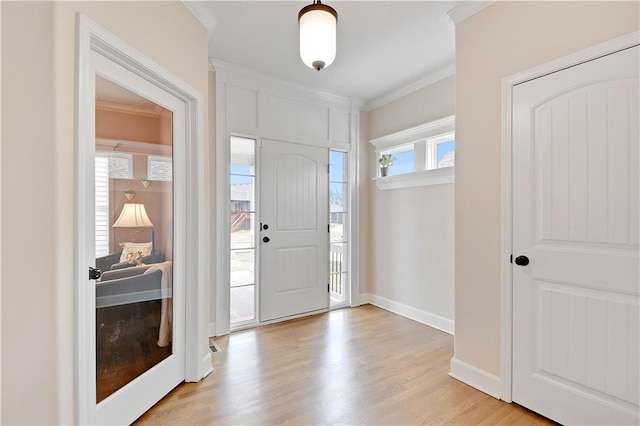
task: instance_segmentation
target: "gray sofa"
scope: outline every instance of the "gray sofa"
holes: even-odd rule
[[[101,279],[96,284],[96,307],[100,308],[161,299],[161,286],[162,272],[159,270],[146,274],[144,273],[151,265],[135,266],[128,265],[131,267],[105,271],[102,275]]]
[[[112,270],[127,268],[134,266],[135,265],[125,262],[120,262],[121,253],[114,253],[109,255],[97,258],[96,261],[96,268],[104,272]],[[142,262],[146,264],[156,263],[160,263],[164,261],[163,253],[158,250],[154,250],[153,260],[151,256],[147,256],[142,258]]]

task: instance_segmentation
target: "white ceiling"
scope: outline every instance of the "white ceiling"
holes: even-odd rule
[[[197,8],[206,11],[210,22],[215,22],[209,44],[209,57],[270,75],[313,89],[367,101],[383,96],[452,67],[454,60],[454,28],[445,14],[459,2],[449,1],[352,1],[328,0],[324,2],[338,11],[337,55],[334,64],[319,72],[305,66],[299,58],[297,13],[300,9],[312,1],[209,1],[197,2]]]

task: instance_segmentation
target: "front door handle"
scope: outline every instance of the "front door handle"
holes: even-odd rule
[[[101,270],[97,268],[89,267],[89,279],[92,280],[96,280],[100,278],[102,274]]]
[[[270,238],[268,237],[264,237],[263,240],[264,243],[266,243],[270,242]]]
[[[525,266],[529,264],[529,260],[527,256],[521,256],[523,255],[516,257],[515,262],[515,264],[521,266]]]

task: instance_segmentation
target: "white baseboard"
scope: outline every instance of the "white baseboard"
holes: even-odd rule
[[[202,373],[202,378],[206,377],[213,372],[212,361],[211,354],[209,350],[207,350],[207,354],[202,358],[202,365],[201,369]]]
[[[213,323],[209,323],[208,329],[209,333],[208,336],[211,337],[215,337],[216,335],[216,326],[215,322],[211,322]]]
[[[360,304],[368,303],[397,314],[453,335],[454,333],[454,321],[426,311],[422,310],[376,295],[369,293],[360,294]]]
[[[498,377],[478,368],[459,360],[454,357],[451,359],[449,376],[450,376],[481,391],[497,399],[501,399],[501,379]]]

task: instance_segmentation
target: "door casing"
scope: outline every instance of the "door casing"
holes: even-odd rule
[[[91,63],[91,55],[97,53],[132,72],[160,89],[170,93],[185,104],[186,133],[184,151],[176,157],[176,161],[182,160],[179,166],[183,169],[184,197],[180,199],[185,232],[183,247],[188,256],[184,256],[186,313],[185,348],[185,381],[199,381],[212,371],[211,358],[206,339],[208,289],[205,284],[208,275],[207,222],[209,214],[204,185],[203,99],[201,94],[168,71],[133,48],[82,14],[77,13],[77,38],[76,53],[77,61],[75,161],[76,170],[75,183],[75,215],[76,219],[74,280],[76,300],[75,315],[75,334],[76,378],[75,384],[76,422],[86,424],[89,420],[89,408],[92,398],[88,398],[85,374],[87,370],[86,355],[86,328],[89,322],[85,318],[84,302],[87,296],[87,266],[83,256],[89,249],[86,242],[90,240],[87,230],[88,220],[84,212],[88,185],[93,183],[91,161],[91,150],[86,142],[95,138],[92,81],[96,78]]]
[[[512,95],[514,86],[539,77],[635,46],[640,43],[640,32],[634,32],[626,35],[572,54],[505,78],[502,83],[502,135],[501,228],[501,336],[500,353],[501,393],[499,398],[507,402],[512,402],[512,321],[513,317],[512,294],[512,286],[513,282],[511,258],[512,252],[512,144]]]

